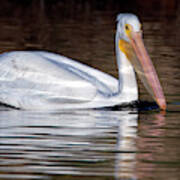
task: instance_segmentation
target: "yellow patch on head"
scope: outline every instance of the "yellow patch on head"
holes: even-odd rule
[[[125,24],[125,28],[124,26],[125,30],[125,32],[128,37],[130,37],[130,35],[133,29],[131,25],[129,24]]]
[[[119,47],[120,51],[122,51],[126,56],[128,60],[132,59],[135,54],[133,49],[130,43],[126,41],[121,39],[120,41],[119,39]]]

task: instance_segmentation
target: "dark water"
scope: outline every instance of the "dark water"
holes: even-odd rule
[[[0,15],[0,46],[1,52],[16,50],[41,49],[56,52],[80,61],[117,77],[114,49],[115,21],[116,15],[120,12],[133,12],[137,14],[143,23],[144,39],[147,48],[159,75],[168,103],[168,112],[161,112],[157,109],[152,110],[151,105],[138,109],[134,108],[73,111],[45,112],[22,111],[9,109],[1,107],[0,114],[0,179],[59,179],[63,180],[78,179],[109,180],[113,179],[120,180],[173,180],[180,180],[180,145],[179,141],[180,135],[180,65],[179,61],[180,53],[180,1],[160,1],[154,0],[143,3],[139,0],[133,1],[105,1],[76,1],[58,0],[46,1],[41,0],[9,1],[1,0]],[[152,101],[140,82],[140,101]]]

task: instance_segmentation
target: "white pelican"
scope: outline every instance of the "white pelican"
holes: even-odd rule
[[[16,51],[4,53],[0,55],[0,102],[17,108],[33,110],[38,109],[74,109],[95,108],[119,105],[125,103],[130,103],[138,99],[138,91],[134,68],[149,92],[155,100],[161,109],[166,109],[166,104],[163,92],[154,68],[144,46],[142,39],[141,25],[136,15],[124,13],[117,16],[117,28],[115,44],[116,44],[116,52],[119,75],[119,80],[103,72],[60,55],[48,52],[40,51]]]

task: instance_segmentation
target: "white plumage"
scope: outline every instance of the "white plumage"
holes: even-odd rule
[[[103,107],[115,105],[123,100],[119,98],[118,87],[118,80],[109,75],[70,59],[53,53],[37,51],[31,51],[27,52],[23,51],[15,51],[2,54],[0,57],[0,102],[19,108],[26,109],[69,109],[90,108]]]

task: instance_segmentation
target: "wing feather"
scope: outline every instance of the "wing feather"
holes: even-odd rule
[[[85,102],[90,101],[96,96],[97,90],[96,86],[88,81],[79,74],[71,69],[71,67],[66,64],[53,62],[51,59],[43,57],[35,53],[31,52],[12,52],[8,53],[5,53],[0,56],[0,101],[9,104],[13,105],[17,107],[27,104],[28,105],[35,104],[39,105],[44,104],[47,102],[56,103],[81,103]]]

